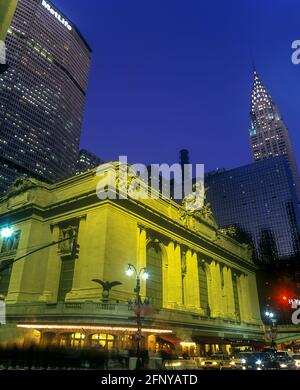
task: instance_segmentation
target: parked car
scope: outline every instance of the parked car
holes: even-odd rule
[[[292,357],[294,360],[296,364],[297,369],[300,369],[300,354],[293,354]]]
[[[275,356],[278,355],[276,356],[281,356],[292,357],[293,353],[292,351],[286,351],[280,350],[276,350],[274,354]]]
[[[203,357],[194,357],[193,359],[196,363],[199,369],[200,367],[201,369],[201,362],[205,360],[207,358]]]
[[[288,352],[282,351],[276,351],[275,356],[276,361],[278,364],[278,369],[292,370],[297,369],[297,366],[295,360],[290,356]]]
[[[246,368],[246,359],[244,354],[242,353],[238,353],[231,357],[231,361],[230,364],[232,368],[232,369],[236,369],[245,370]]]
[[[268,353],[264,352],[245,352],[237,355],[237,357],[236,357],[240,363],[242,367],[242,369],[253,370],[269,370],[274,369],[272,370],[278,369],[278,364],[273,354]]]
[[[203,369],[228,369],[232,368],[231,361],[230,357],[227,355],[216,355],[218,354],[208,357],[201,361],[201,366],[199,366]]]
[[[176,360],[166,360],[163,365],[163,369],[168,370],[197,370],[198,368],[197,362],[194,360],[183,359],[180,359]]]

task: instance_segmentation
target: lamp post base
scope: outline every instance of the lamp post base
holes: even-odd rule
[[[136,363],[136,370],[142,370],[143,368],[142,359],[139,357],[138,356]]]

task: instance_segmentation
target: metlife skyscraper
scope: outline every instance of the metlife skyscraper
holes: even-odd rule
[[[78,155],[81,129],[91,56],[91,49],[73,23],[49,1],[41,0],[19,0],[6,41],[6,60],[10,67],[0,78],[0,193],[6,190],[9,185],[20,175],[25,175],[52,182],[62,179],[75,174]]]

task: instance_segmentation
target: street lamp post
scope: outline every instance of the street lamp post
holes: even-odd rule
[[[269,319],[270,323],[270,327],[271,343],[271,347],[274,348],[275,346],[275,339],[274,334],[276,330],[276,323],[277,321],[273,312],[271,311],[266,311],[265,314],[265,316]]]
[[[8,238],[12,237],[12,236],[14,232],[13,228],[9,226],[5,226],[7,227],[3,227],[0,232],[2,238]]]
[[[141,288],[141,279],[147,280],[149,276],[149,275],[146,268],[142,268],[138,271],[134,265],[130,264],[128,264],[128,268],[126,272],[127,276],[131,276],[135,274],[136,276],[136,286],[134,290],[134,291],[136,295],[136,313],[137,331],[136,335],[137,349],[137,358],[136,369],[141,369],[142,367],[141,354],[140,347],[140,343],[142,336],[142,325],[141,312],[142,304],[140,292]]]

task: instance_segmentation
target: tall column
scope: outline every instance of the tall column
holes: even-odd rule
[[[196,252],[193,252],[191,261],[192,265],[191,267],[194,281],[193,299],[194,307],[198,309],[200,309],[200,289],[199,278],[198,261],[198,257]]]
[[[224,296],[222,283],[222,279],[221,272],[222,272],[220,263],[218,262],[216,262],[215,267],[215,284],[217,292],[217,310],[219,314],[218,316],[221,317],[225,317],[226,310],[224,306]]]
[[[90,254],[89,252],[90,248],[89,244],[90,240],[88,232],[88,228],[86,219],[82,219],[79,224],[77,242],[80,248],[79,257],[75,260],[75,264],[73,280],[72,289],[66,296],[66,301],[72,301],[78,300],[85,299],[86,295],[89,296],[93,291],[99,295],[99,289],[92,281],[94,275],[98,275],[98,269],[92,272],[95,266],[91,261],[88,265],[86,260],[90,258]],[[102,275],[103,269],[101,273],[101,279]]]
[[[242,279],[242,275],[236,277],[237,290],[238,294],[239,309],[240,319],[242,321],[244,321],[245,315],[244,301],[243,298],[242,282],[241,277]]]
[[[167,247],[168,259],[168,307],[173,308],[178,306],[182,306],[182,283],[181,260],[181,252],[180,245],[175,243],[171,241]]]
[[[226,266],[227,270],[226,277],[225,281],[226,285],[227,308],[227,313],[229,318],[234,319],[236,318],[235,313],[235,305],[234,296],[233,285],[232,272],[231,268],[227,267]]]
[[[43,295],[40,300],[50,303],[56,303],[57,299],[57,293],[59,285],[61,266],[61,259],[58,248],[58,244],[49,248],[49,252],[47,268]],[[60,230],[58,225],[53,226],[52,235],[52,241],[59,241],[59,234]]]
[[[228,310],[227,291],[227,267],[225,266],[221,266],[220,269],[222,285],[221,286],[221,290],[222,294],[221,299],[222,313],[224,318],[228,318]]]
[[[225,266],[222,268],[224,284],[223,289],[223,313],[225,317],[226,318],[235,319],[235,308],[234,297],[233,286],[231,269]]]
[[[243,306],[243,321],[247,322],[251,322],[252,318],[251,312],[252,313],[250,301],[251,301],[250,294],[249,284],[248,277],[247,275],[241,275],[240,279],[241,281],[241,287]]]
[[[200,307],[199,283],[198,270],[197,254],[189,249],[186,254],[186,266],[185,287],[184,285],[185,293],[185,307],[193,309],[199,309]]]
[[[8,292],[6,298],[6,303],[39,302],[42,298],[46,274],[49,248],[45,248],[43,251],[39,251],[28,256],[16,262],[12,266],[12,268]],[[26,254],[29,248],[36,248],[41,246],[46,242],[51,242],[51,236],[49,226],[38,220],[31,220],[14,226],[15,229],[21,231],[20,239],[17,251],[13,257],[14,259],[21,257]]]
[[[137,263],[137,268],[139,271],[142,267],[143,268],[147,267],[147,240],[146,229],[142,227],[141,227],[139,228],[138,229],[138,237],[137,260],[136,265]],[[141,283],[141,294],[142,296],[146,296],[146,283]]]
[[[249,293],[248,283],[247,276],[246,276],[242,274],[238,278],[238,292],[240,311],[241,321],[245,322],[249,322],[251,318],[250,298]]]
[[[22,293],[22,283],[24,275],[25,267],[25,261],[27,264],[28,258],[25,258],[17,262],[12,265],[11,277],[10,278],[9,288],[6,299],[6,303],[18,303],[19,300]],[[17,252],[15,257],[17,258],[22,256],[26,254],[26,247],[30,246],[31,230],[31,224],[26,224],[25,228],[21,229],[21,235],[19,244]]]
[[[164,245],[164,249],[162,255],[162,279],[163,299],[163,307],[166,308],[168,307],[168,301],[169,291],[168,284],[169,286],[168,273],[169,266],[168,262],[168,258],[167,253]]]
[[[205,263],[204,267],[206,276],[207,284],[207,285],[208,305],[210,309],[210,314],[213,318],[214,314],[214,310],[213,307],[214,301],[212,289],[212,279],[211,264]],[[203,309],[205,310],[208,309],[204,307]]]
[[[214,317],[220,317],[222,314],[222,310],[221,303],[222,299],[221,281],[220,268],[219,264],[214,261],[213,260],[209,266],[210,273],[209,288],[209,295],[210,301],[209,303],[211,311],[211,316]]]
[[[248,276],[248,281],[250,296],[251,317],[252,321],[256,323],[261,323],[261,315],[259,303],[257,286],[256,277],[255,273],[249,273]]]

